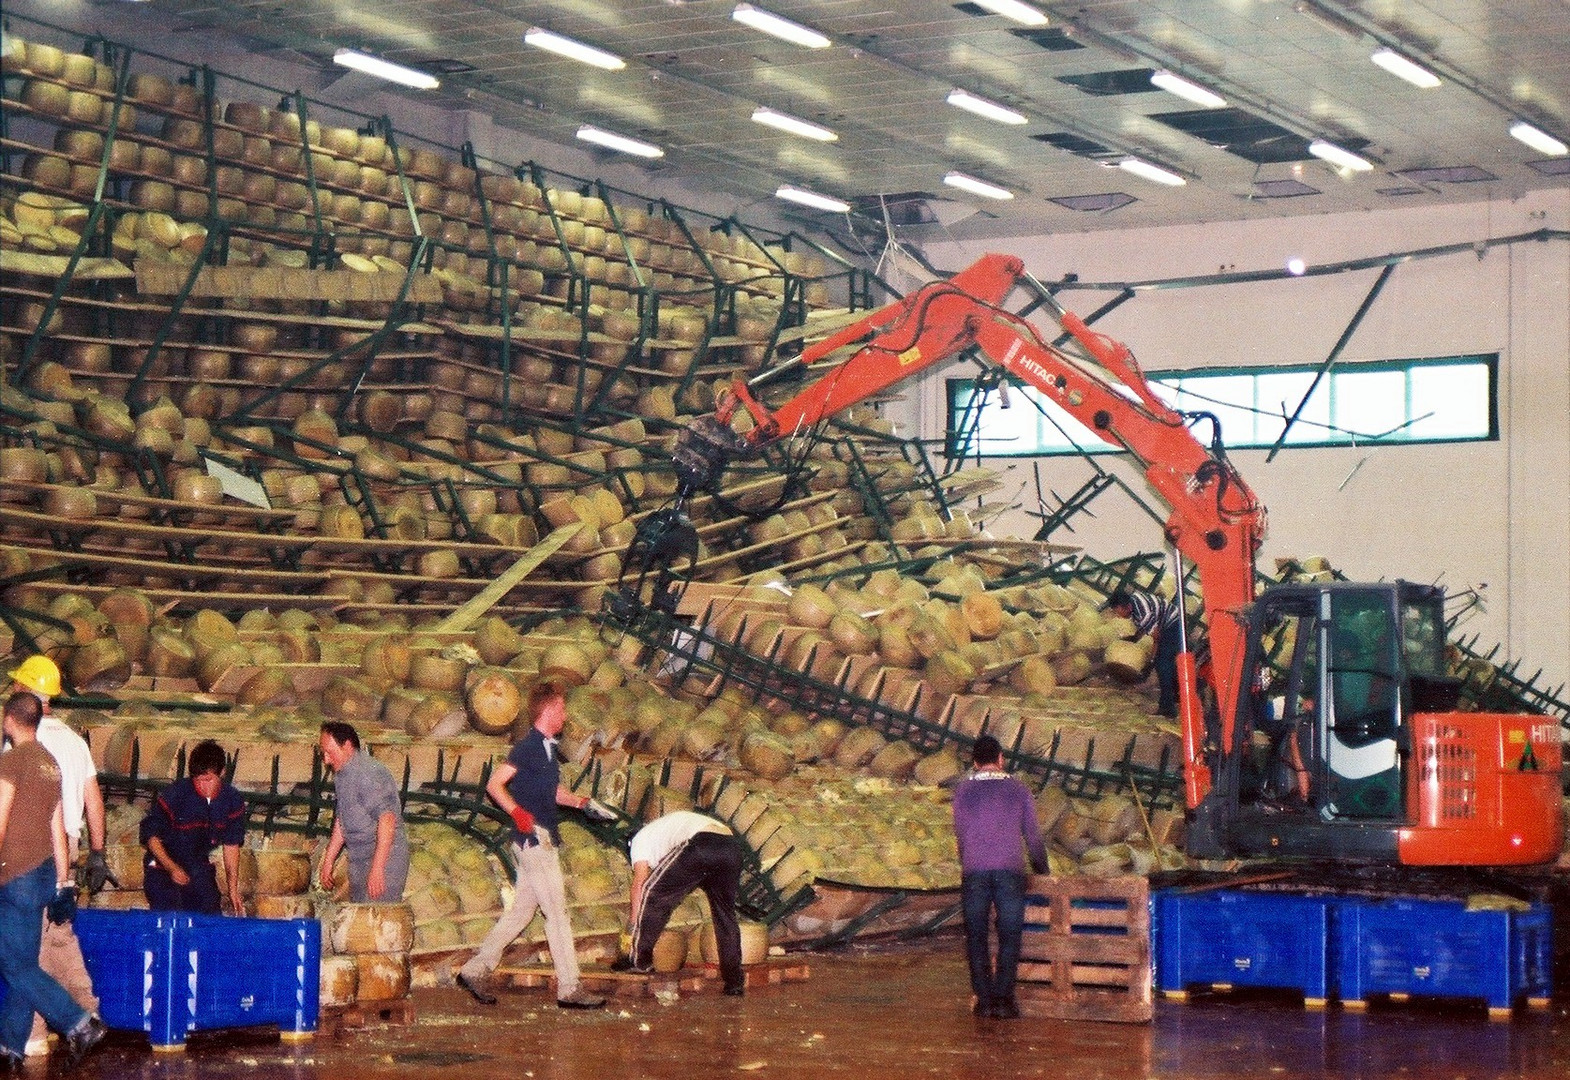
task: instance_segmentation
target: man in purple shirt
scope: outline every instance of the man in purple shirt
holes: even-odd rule
[[[1000,742],[989,734],[976,738],[972,752],[974,770],[955,789],[952,807],[962,873],[962,904],[971,984],[976,997],[975,1016],[1010,1020],[1020,1015],[1015,999],[1015,983],[1024,923],[1025,851],[1028,847],[1031,866],[1038,874],[1047,871],[1047,853],[1038,827],[1032,795],[1026,785],[1004,772]],[[995,968],[990,954],[989,923],[995,909],[998,945]]]

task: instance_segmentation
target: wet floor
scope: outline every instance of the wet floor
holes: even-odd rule
[[[1405,1076],[1422,1080],[1570,1079],[1570,1003],[1558,1000],[1547,1010],[1519,1011],[1511,1021],[1490,1021],[1482,1007],[1377,1006],[1362,1015],[1341,1010],[1308,1011],[1287,999],[1217,997],[1186,1005],[1158,1003],[1154,1023],[1139,1025],[1033,1020],[976,1020],[970,1015],[960,942],[952,936],[917,945],[813,955],[809,981],[757,988],[740,1000],[709,991],[667,999],[615,997],[605,1012],[562,1012],[544,990],[507,991],[496,1008],[479,1007],[457,989],[416,990],[412,1025],[375,1025],[291,1046],[258,1032],[195,1036],[185,1053],[156,1055],[137,1037],[119,1035],[72,1076],[158,1080],[354,1080],[365,1077],[435,1080],[704,1080],[715,1077],[1063,1077],[1075,1080],[1227,1080],[1317,1077],[1334,1080]],[[58,1075],[58,1069],[31,1062],[27,1076]]]

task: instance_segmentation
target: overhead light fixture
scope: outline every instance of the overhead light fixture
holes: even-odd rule
[[[1419,88],[1428,89],[1436,88],[1442,85],[1442,80],[1431,71],[1415,62],[1394,49],[1387,47],[1382,47],[1372,53],[1370,58],[1375,65]]]
[[[757,7],[749,3],[740,3],[733,9],[732,16],[734,20],[761,32],[803,47],[816,49],[829,47],[833,42],[827,36],[815,30]]]
[[[1317,139],[1309,143],[1308,149],[1311,154],[1339,167],[1357,172],[1373,170],[1374,165],[1364,158],[1325,140]]]
[[[1168,70],[1163,69],[1153,73],[1150,80],[1153,85],[1180,98],[1207,109],[1218,108],[1226,105],[1225,99],[1207,88]]]
[[[659,158],[666,152],[658,146],[588,125],[578,127],[576,134],[577,139],[622,152],[646,158]]]
[[[837,133],[825,127],[794,116],[764,107],[758,107],[751,115],[752,121],[803,137],[824,142],[832,142],[838,139]]]
[[[776,197],[821,210],[837,213],[844,213],[850,210],[850,204],[842,200],[790,185],[782,185],[775,192]]]
[[[1181,186],[1186,184],[1186,179],[1177,173],[1137,157],[1129,156],[1118,161],[1119,168],[1148,180],[1168,186]]]
[[[539,27],[533,27],[524,34],[525,43],[534,47],[605,70],[620,70],[626,66],[626,61],[612,53]]]
[[[1027,26],[1041,27],[1048,24],[1048,16],[1034,7],[1019,0],[975,0],[976,5],[990,12]]]
[[[1014,193],[1006,188],[987,182],[957,171],[952,171],[943,176],[943,182],[947,185],[984,197],[999,200],[1008,200],[1014,198]]]
[[[422,90],[434,89],[439,86],[439,80],[428,73],[384,60],[355,50],[339,49],[334,54],[333,60],[335,64],[356,70],[403,85]]]
[[[991,100],[971,93],[962,89],[956,88],[949,93],[946,99],[947,103],[999,123],[1014,125],[1022,125],[1028,123],[1027,117],[1016,111]]]
[[[1512,137],[1545,155],[1554,156],[1563,156],[1570,152],[1570,148],[1566,143],[1531,124],[1527,122],[1517,120],[1507,129]]]

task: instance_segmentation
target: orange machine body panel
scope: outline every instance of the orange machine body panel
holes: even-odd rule
[[[1562,849],[1564,834],[1562,783],[1562,748],[1558,721],[1541,714],[1455,713],[1415,713],[1411,718],[1413,752],[1409,768],[1407,805],[1413,809],[1414,820],[1397,838],[1400,862],[1411,865],[1522,865],[1552,861]]]

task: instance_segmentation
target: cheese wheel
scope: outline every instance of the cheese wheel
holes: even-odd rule
[[[321,956],[319,982],[319,1004],[325,1008],[340,1008],[353,1004],[356,999],[358,984],[358,968],[355,957],[326,955]]]
[[[377,954],[397,955],[406,953],[413,943],[414,915],[408,904],[400,902],[345,903],[337,905],[324,916],[326,933],[334,953],[352,955]]]
[[[378,954],[356,955],[357,979],[356,1002],[373,1003],[400,1000],[408,996],[411,974],[407,951],[398,955]]]

